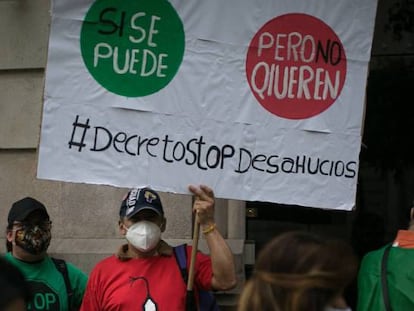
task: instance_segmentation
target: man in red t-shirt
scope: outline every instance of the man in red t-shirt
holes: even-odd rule
[[[117,254],[103,260],[96,265],[91,273],[83,301],[81,311],[138,310],[148,310],[167,311],[185,310],[186,287],[173,252],[173,248],[161,239],[161,233],[166,229],[166,221],[160,197],[154,190],[147,188],[130,190],[121,203],[119,226],[121,235],[125,236],[128,243],[122,246]],[[227,290],[233,288],[236,284],[234,259],[230,249],[216,227],[214,220],[214,193],[209,187],[202,185],[198,187],[190,185],[189,189],[195,196],[193,211],[197,214],[201,229],[204,234],[210,252],[210,256],[198,252],[195,265],[194,284],[195,289],[212,290]],[[191,246],[187,246],[187,258],[191,257]]]

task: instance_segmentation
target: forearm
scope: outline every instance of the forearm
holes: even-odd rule
[[[212,289],[217,290],[228,290],[236,286],[237,280],[235,269],[234,257],[228,245],[215,226],[214,229],[210,231],[204,235],[210,252],[210,258],[211,256],[213,274],[212,281]],[[205,231],[209,229],[211,225],[201,225],[201,231]]]
[[[213,290],[227,290],[235,287],[237,282],[236,277],[234,260],[232,252],[224,239],[217,229],[214,220],[214,203],[215,203],[213,190],[207,186],[201,184],[199,188],[190,184],[189,189],[195,196],[193,207],[194,212],[196,213],[201,230],[205,237],[209,248],[212,265],[213,276],[211,285]]]

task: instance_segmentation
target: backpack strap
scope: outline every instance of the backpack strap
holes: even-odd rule
[[[388,289],[387,280],[387,264],[389,253],[391,248],[391,244],[389,244],[385,249],[382,257],[381,266],[381,279],[383,298],[384,302],[386,311],[390,311],[392,310],[390,304]]]
[[[186,250],[187,246],[186,244],[182,244],[172,248],[173,249],[176,260],[180,269],[181,274],[185,284],[187,284],[188,279],[187,262],[187,252]]]
[[[173,247],[174,254],[179,268],[184,282],[187,287],[188,276],[187,265],[187,246],[186,244],[182,244],[175,247]],[[189,291],[190,290],[187,290],[186,295],[186,303],[185,310],[188,311],[194,311],[198,310],[195,298],[195,294],[193,290]]]
[[[65,260],[52,257],[51,258],[52,260],[55,265],[57,270],[62,274],[65,283],[67,296],[68,304],[68,310],[71,310],[73,291],[70,282],[67,266]]]
[[[187,290],[186,305],[186,311],[191,311],[198,310],[197,307],[195,296],[195,293],[197,293],[199,300],[200,309],[199,310],[220,311],[215,297],[211,291],[198,290],[198,292],[196,288],[196,292]],[[187,261],[187,244],[184,244],[173,247],[174,254],[181,273],[183,279],[186,285],[188,280]]]

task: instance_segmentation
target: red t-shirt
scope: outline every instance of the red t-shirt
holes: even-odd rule
[[[178,264],[174,256],[159,256],[121,261],[114,255],[99,262],[94,268],[89,278],[81,309],[81,311],[130,311],[143,310],[172,311],[185,310],[185,303],[186,285],[183,280]],[[211,290],[212,269],[210,257],[198,251],[196,260],[194,286],[206,290]],[[187,259],[191,257],[191,246],[187,246]]]

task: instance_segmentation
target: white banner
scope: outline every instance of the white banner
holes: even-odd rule
[[[207,0],[178,1],[154,0],[115,1],[111,0],[57,0],[53,2],[38,169],[38,178],[128,187],[148,186],[161,191],[187,193],[188,184],[206,184],[212,187],[218,197],[245,200],[257,200],[324,208],[350,210],[354,205],[356,191],[367,68],[369,62],[376,8],[376,0],[290,0]]]

